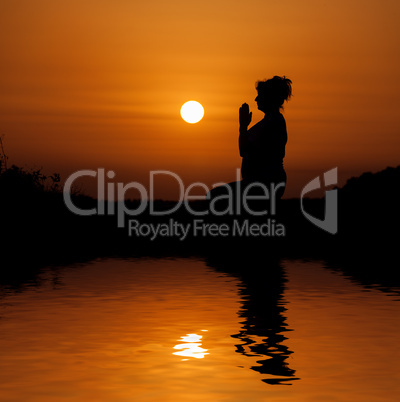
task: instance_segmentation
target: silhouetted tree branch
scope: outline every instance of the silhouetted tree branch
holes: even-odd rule
[[[7,163],[8,157],[5,153],[3,143],[3,139],[4,135],[1,135],[0,138],[0,174],[4,169],[4,171],[7,170]]]

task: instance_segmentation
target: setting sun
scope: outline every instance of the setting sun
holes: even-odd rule
[[[196,101],[189,101],[182,105],[180,112],[182,117],[186,122],[191,123],[196,123],[200,121],[203,117],[204,115],[204,109],[202,105],[198,102]]]

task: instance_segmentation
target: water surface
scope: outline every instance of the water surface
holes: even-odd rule
[[[42,270],[39,283],[24,285],[18,289],[2,288],[0,303],[0,399],[7,401],[262,401],[386,401],[395,400],[399,391],[399,295],[374,288],[367,289],[338,273],[327,269],[319,262],[282,261],[265,263],[262,273],[249,269],[239,275],[230,265],[195,259],[116,259],[98,260],[91,263]]]

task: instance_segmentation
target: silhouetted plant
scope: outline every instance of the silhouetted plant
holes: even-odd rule
[[[3,171],[7,170],[7,162],[8,158],[6,154],[5,153],[3,143],[3,137],[5,136],[0,136],[0,175]]]
[[[60,183],[61,179],[60,174],[56,173],[49,176],[44,175],[40,169],[29,171],[24,168],[13,165],[9,168],[3,170],[0,174],[0,188],[3,193],[12,192],[15,194],[28,194],[48,192],[60,192]]]
[[[50,191],[57,191],[57,193],[60,189],[60,185],[61,177],[59,173],[54,173],[54,174],[50,176],[50,178],[52,181],[49,188]]]
[[[59,186],[61,179],[59,172],[49,176],[44,175],[40,169],[29,171],[24,168],[13,165],[8,169],[7,163],[8,157],[5,152],[3,140],[4,136],[0,136],[0,189],[3,195],[12,193],[21,195],[24,194],[29,194],[43,192],[59,192]]]

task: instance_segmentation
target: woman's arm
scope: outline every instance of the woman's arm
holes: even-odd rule
[[[252,117],[252,112],[249,111],[249,105],[245,102],[239,109],[239,147],[240,155],[242,158],[245,154],[247,150],[248,146],[247,129],[249,124],[250,124]]]

